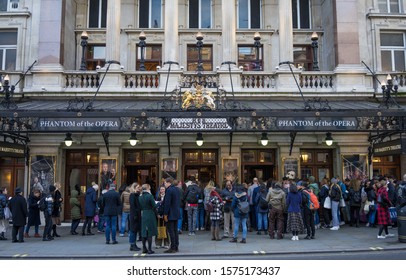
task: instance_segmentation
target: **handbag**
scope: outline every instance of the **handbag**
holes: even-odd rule
[[[327,196],[324,202],[323,207],[326,209],[331,209],[331,198],[328,196]]]
[[[363,209],[364,213],[367,214],[368,214],[370,210],[370,206],[371,202],[367,201],[366,201],[364,206]]]
[[[12,214],[9,208],[9,207],[6,206],[4,209],[4,215],[6,220],[8,220],[12,219]]]
[[[391,218],[392,223],[396,223],[397,221],[397,212],[396,207],[389,207],[390,218]]]
[[[339,207],[343,207],[342,208],[346,207],[346,204],[344,198],[341,198],[339,203]]]
[[[163,222],[162,220],[162,225],[160,225],[160,220],[162,219],[158,219],[158,223],[157,232],[158,230],[157,238],[160,239],[166,239],[167,237],[167,236],[166,225],[165,227]]]

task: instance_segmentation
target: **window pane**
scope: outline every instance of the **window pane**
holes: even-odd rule
[[[309,0],[301,0],[300,3],[300,27],[301,29],[306,28],[310,28],[310,5]]]
[[[7,11],[7,0],[0,0],[0,11]]]
[[[403,38],[403,34],[385,33],[381,33],[381,46],[399,46],[403,47],[404,45]]]
[[[199,8],[199,1],[197,0],[190,0],[189,3],[189,28],[198,28],[199,16],[199,12],[198,14]]]
[[[387,72],[392,71],[391,53],[390,51],[383,51],[382,50],[381,55],[382,71]]]
[[[260,6],[260,0],[251,0],[251,28],[260,28],[260,21],[261,17]]]
[[[139,27],[142,28],[146,28],[150,27],[148,25],[149,5],[149,0],[140,0],[139,7]]]
[[[16,49],[7,49],[6,54],[6,60],[5,69],[3,70],[9,71],[13,71],[15,70],[16,56]]]
[[[255,48],[253,47],[239,47],[238,50],[239,51],[238,56],[239,60],[250,60],[255,59]]]
[[[239,19],[239,28],[248,28],[248,0],[239,0],[239,7],[238,5],[239,11],[238,10]]]
[[[160,60],[161,58],[161,47],[154,46],[152,47],[146,47],[146,53],[145,58],[148,59]]]
[[[201,0],[201,9],[200,13],[201,19],[201,23],[200,28],[211,28],[211,0]]]
[[[293,24],[293,28],[298,28],[298,17],[297,0],[292,0],[292,14]]]
[[[96,59],[105,59],[106,55],[105,54],[105,46],[94,46],[93,53],[93,58]]]
[[[152,1],[151,6],[151,28],[161,28],[161,0],[150,0]]]
[[[395,67],[394,71],[405,71],[405,58],[404,51],[394,51],[394,55]]]
[[[398,0],[390,0],[390,12],[393,13],[399,13],[399,5]]]
[[[4,32],[0,32],[0,45],[17,45],[17,32],[11,31],[2,31]]]
[[[102,4],[101,19],[101,26],[99,27],[104,28],[106,27],[107,15],[107,0],[102,0]]]
[[[89,27],[92,28],[98,28],[99,12],[99,0],[90,0],[89,5]]]

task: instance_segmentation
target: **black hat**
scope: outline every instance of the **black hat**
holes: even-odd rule
[[[15,190],[15,194],[17,194],[22,193],[22,189],[19,187],[18,186]]]
[[[49,186],[49,191],[50,193],[56,190],[56,187],[54,185],[50,185],[52,186]]]

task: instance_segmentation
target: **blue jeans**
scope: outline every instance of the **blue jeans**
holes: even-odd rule
[[[117,216],[104,216],[105,218],[106,223],[106,227],[105,231],[106,241],[110,241],[110,231],[111,233],[112,241],[116,241],[117,221]]]
[[[196,228],[197,220],[197,210],[198,212],[197,206],[193,206],[193,207],[188,206],[187,208],[188,218],[188,229],[190,233],[194,232]]]
[[[335,227],[340,225],[338,213],[339,213],[339,201],[332,201],[332,225]]]
[[[242,226],[242,238],[245,239],[246,239],[247,233],[247,217],[241,218],[234,217],[234,227],[233,238],[237,238],[240,222],[241,220]]]
[[[34,225],[36,235],[37,234],[39,233],[39,225]],[[25,234],[26,232],[28,235],[29,232],[30,226],[27,225],[25,230]]]
[[[130,230],[129,231],[129,243],[131,244],[135,244],[136,240],[136,233]]]
[[[198,210],[196,222],[196,227],[197,229],[204,228],[204,218],[205,212],[204,208],[198,208]]]
[[[258,212],[257,215],[257,230],[260,231],[262,230],[267,231],[268,227],[268,219],[267,214],[269,213],[262,213]]]
[[[98,230],[98,231],[102,232],[104,229],[104,224],[105,222],[103,214],[99,214]]]
[[[124,234],[126,230],[126,227],[129,215],[129,212],[122,212],[121,225],[120,230],[120,234]]]
[[[183,208],[180,208],[179,213],[180,211],[180,216],[178,220],[178,224],[177,225],[178,231],[181,231],[182,230],[183,216]]]

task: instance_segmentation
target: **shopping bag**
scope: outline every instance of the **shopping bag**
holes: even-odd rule
[[[9,207],[6,206],[4,209],[4,211],[5,219],[8,220],[12,219],[12,214],[9,208]]]
[[[167,236],[166,225],[165,227],[163,221],[162,224],[159,222],[160,219],[158,219],[158,226],[157,229],[158,233],[157,238],[160,239],[166,239],[167,237]]]
[[[326,209],[331,209],[331,198],[328,196],[327,196],[324,202],[323,207]]]

